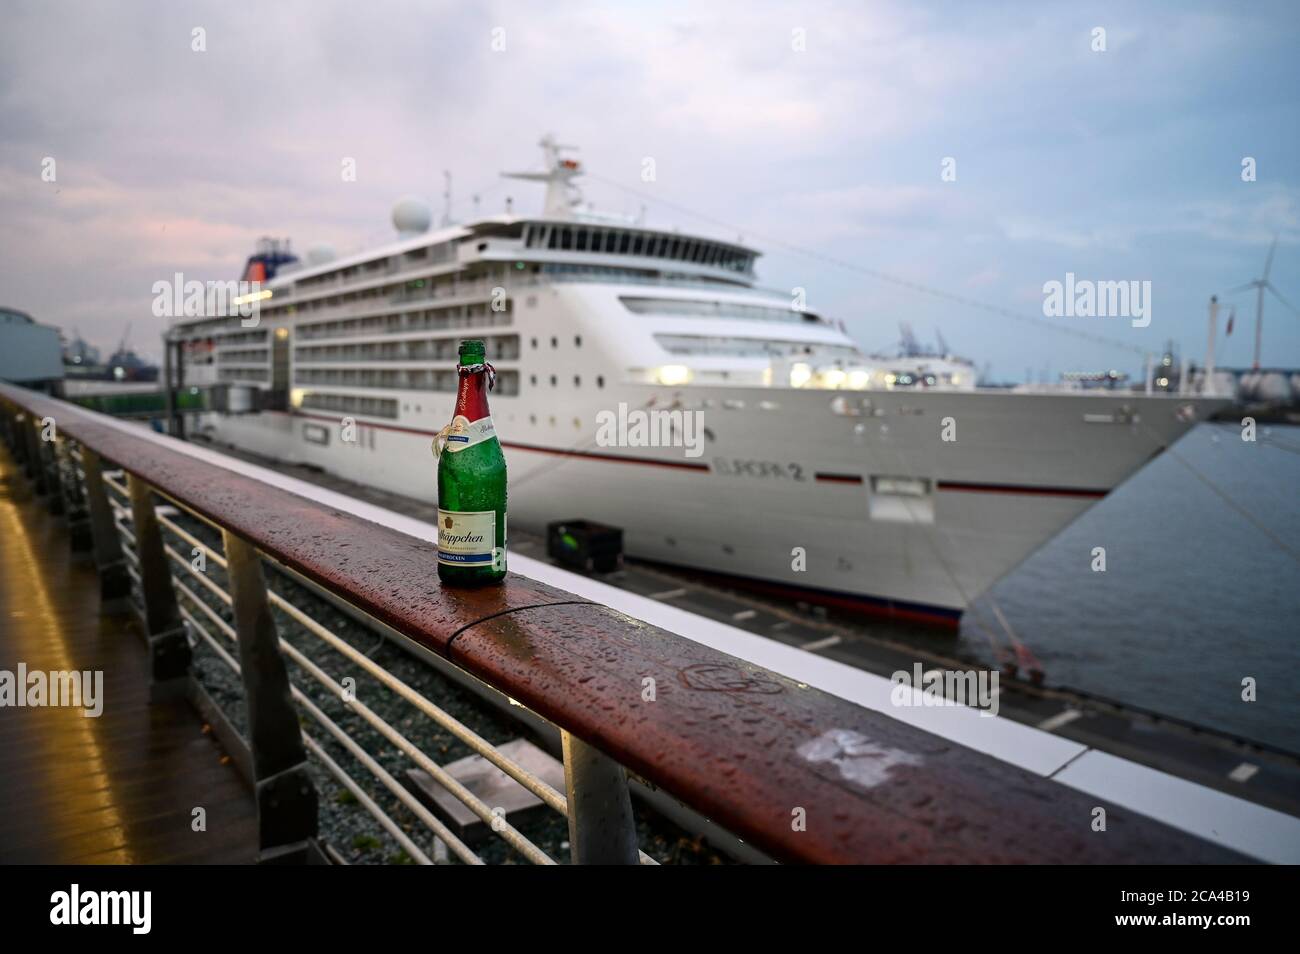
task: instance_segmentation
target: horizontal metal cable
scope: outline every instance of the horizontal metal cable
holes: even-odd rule
[[[214,610],[196,594],[175,577],[173,577],[173,583],[179,592],[189,599],[222,630],[223,634],[233,641],[237,641],[237,634],[233,627],[228,623]]]
[[[201,550],[215,563],[223,569],[227,568],[227,562],[223,554],[219,551],[215,550],[168,518],[158,514],[157,519],[160,524],[170,530],[186,542]]]
[[[229,593],[209,578],[205,574],[193,567],[192,563],[172,547],[165,545],[164,549],[165,553],[202,584],[219,599],[227,605],[233,606],[233,600]],[[173,576],[173,580],[178,579]]]
[[[302,735],[305,744],[332,775],[357,798],[358,802],[387,830],[418,863],[425,864],[433,863],[427,856],[361,787],[304,731]],[[237,675],[242,674],[240,665],[196,618],[182,607],[181,614],[224,663]],[[323,713],[311,706],[319,721],[331,732],[342,731]],[[376,770],[391,779],[383,769],[371,760],[373,767],[362,758],[362,764],[374,771]],[[293,689],[300,701],[311,705],[298,690]],[[367,755],[361,749],[361,755],[368,759]]]
[[[321,710],[300,690],[294,687],[293,691],[295,699],[355,758],[362,764],[406,807],[467,864],[483,864],[482,860],[437,818],[408,790],[399,782],[333,720]]]
[[[102,476],[104,484],[111,488],[122,497],[129,501],[130,497],[129,491],[124,484],[120,484],[106,472]]]
[[[342,768],[305,730],[301,735],[305,746],[324,766],[358,801],[416,862],[422,865],[433,865],[432,861],[414,842]]]
[[[354,697],[349,699],[342,686],[288,643],[281,639],[281,649],[298,665],[337,695],[346,707],[353,711],[407,755],[468,808],[477,815],[508,843],[531,861],[538,864],[555,864],[553,860],[502,817],[494,815],[492,808],[485,803],[425,754],[401,733]]]
[[[546,864],[555,862],[508,823],[492,814],[492,809],[430,759],[403,735],[359,701],[347,701],[343,688],[282,637],[278,645],[284,654],[342,699],[344,703],[400,749],[496,831],[498,826],[504,826],[497,833],[513,847],[535,863]],[[173,584],[215,621],[230,639],[237,641],[236,631],[182,582],[173,576]],[[231,597],[216,584],[197,571],[172,548],[165,547],[169,554],[226,603],[232,605]],[[455,838],[448,830],[447,836]]]
[[[499,768],[553,809],[567,817],[567,801],[565,796],[534,774],[501,754],[495,747],[398,678],[277,594],[270,594],[271,601],[289,615],[353,662],[465,743],[474,751]]]

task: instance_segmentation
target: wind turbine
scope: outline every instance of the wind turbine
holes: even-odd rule
[[[1257,371],[1260,367],[1262,326],[1262,315],[1265,289],[1269,291],[1290,310],[1300,316],[1300,312],[1269,282],[1269,275],[1277,243],[1276,233],[1267,256],[1262,277],[1229,290],[1225,295],[1229,295],[1252,289],[1256,290],[1257,300],[1253,369]]]

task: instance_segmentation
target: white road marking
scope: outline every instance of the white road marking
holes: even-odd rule
[[[685,595],[688,591],[684,588],[663,591],[658,593],[650,594],[649,598],[658,600],[673,599]]]
[[[1063,711],[1038,723],[1037,728],[1041,730],[1051,732],[1077,719],[1082,715],[1082,711],[1074,708],[1068,708]]]
[[[731,618],[736,621],[741,621],[750,619],[757,616],[757,611],[750,609],[734,612]]]
[[[803,644],[800,648],[809,652],[814,652],[835,646],[842,642],[841,636],[833,635],[828,637]]]
[[[1228,777],[1234,781],[1244,783],[1258,773],[1259,767],[1250,763],[1242,763],[1228,773]]]

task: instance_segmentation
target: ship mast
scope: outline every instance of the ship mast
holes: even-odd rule
[[[543,216],[554,219],[575,219],[575,210],[581,203],[581,195],[572,180],[582,174],[581,164],[576,159],[564,158],[561,154],[561,150],[574,150],[578,147],[557,143],[553,135],[547,134],[538,142],[543,151],[545,171],[502,172],[505,177],[545,183],[547,187]]]

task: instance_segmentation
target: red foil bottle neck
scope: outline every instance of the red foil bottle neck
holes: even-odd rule
[[[486,369],[475,373],[460,373],[457,401],[454,416],[463,416],[472,422],[489,416],[487,373]]]

